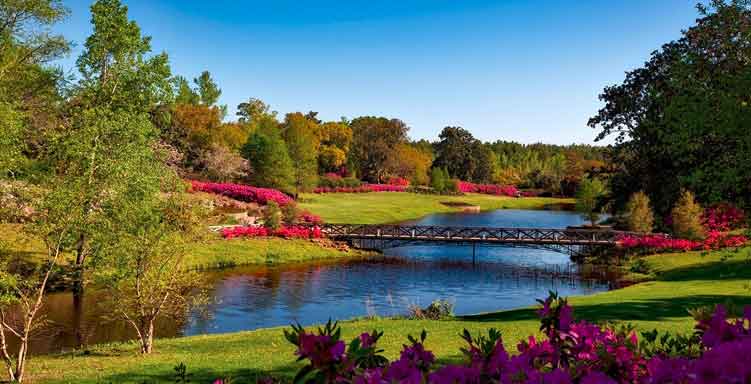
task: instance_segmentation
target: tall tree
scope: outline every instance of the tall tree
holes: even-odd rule
[[[590,221],[591,225],[596,225],[599,219],[601,211],[600,208],[601,200],[605,193],[605,186],[599,179],[593,178],[595,179],[583,179],[576,194],[576,209],[585,217]]]
[[[464,180],[472,181],[478,163],[475,157],[475,153],[478,149],[480,142],[468,131],[460,127],[449,127],[444,128],[439,135],[440,141],[435,145],[436,157],[432,166],[446,169],[450,176]]]
[[[249,137],[246,143],[241,150],[242,157],[248,160],[251,170],[250,178],[254,185],[279,189],[283,191],[290,191],[293,187],[294,179],[292,162],[286,147],[285,143],[278,134],[258,132],[254,132]]]
[[[265,116],[271,116],[275,118],[277,111],[271,111],[270,106],[259,99],[251,98],[248,101],[240,103],[237,107],[236,115],[239,117],[239,123],[250,123],[260,121]]]
[[[197,88],[197,92],[201,104],[209,106],[215,105],[218,101],[222,93],[220,88],[212,78],[209,71],[203,71],[200,76],[194,79]]]
[[[298,112],[287,114],[282,125],[282,135],[285,141],[293,167],[293,183],[296,197],[301,192],[311,188],[315,185],[317,173],[317,159],[319,143],[320,127],[316,121]]]
[[[347,123],[341,122],[326,122],[320,126],[319,133],[320,144],[318,162],[320,171],[325,173],[337,171],[346,164],[347,157],[349,153],[353,136],[352,129]]]
[[[191,88],[190,84],[186,78],[182,76],[176,76],[173,80],[174,83],[175,101],[176,104],[187,104],[196,105],[200,103],[200,97],[198,93]]]
[[[751,86],[751,11],[746,1],[732,1],[712,0],[708,6],[699,5],[700,18],[675,41],[669,42],[653,53],[644,66],[627,73],[623,83],[605,88],[600,98],[605,104],[589,122],[590,126],[599,130],[598,139],[614,135],[617,141],[612,162],[619,165],[619,171],[612,183],[613,191],[621,206],[632,192],[643,190],[649,195],[659,216],[665,216],[684,188],[695,192],[699,200],[708,203],[727,200],[751,207],[751,163],[745,160],[751,157],[751,116],[748,112],[748,90]]]
[[[407,142],[407,134],[408,128],[405,123],[400,120],[381,117],[366,116],[353,119],[350,125],[353,133],[352,153],[353,161],[357,165],[359,174],[363,179],[373,182],[381,182],[386,174],[390,157],[394,155],[396,147],[400,144]]]

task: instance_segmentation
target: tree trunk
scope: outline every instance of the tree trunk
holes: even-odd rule
[[[145,321],[145,329],[140,330],[141,338],[141,354],[149,354],[152,352],[153,348],[154,324],[154,319],[150,319]]]
[[[73,324],[76,342],[76,348],[80,349],[84,347],[84,332],[83,328],[84,308],[84,298],[83,285],[81,285],[76,287],[73,292]]]

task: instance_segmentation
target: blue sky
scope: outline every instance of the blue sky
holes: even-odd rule
[[[232,115],[236,105],[250,97],[261,98],[281,113],[314,110],[324,120],[337,120],[342,116],[378,115],[403,119],[411,128],[410,137],[434,139],[445,125],[461,125],[481,139],[555,143],[592,143],[596,132],[585,125],[601,104],[596,98],[604,86],[622,81],[625,71],[641,65],[652,50],[679,36],[697,18],[693,0],[599,0],[551,1],[427,0],[269,0],[259,1],[123,0],[144,33],[152,36],[154,50],[168,52],[174,73],[191,78],[208,69],[224,91],[220,102],[228,105]],[[72,16],[57,29],[78,45],[71,57],[62,61],[64,67],[71,68],[87,35],[91,32],[88,9],[92,1],[66,0]]]

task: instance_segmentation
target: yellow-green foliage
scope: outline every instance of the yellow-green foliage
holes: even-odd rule
[[[672,210],[671,216],[674,235],[678,237],[693,240],[699,240],[705,238],[705,230],[702,224],[702,219],[703,209],[695,200],[694,194],[689,191],[683,190],[678,201]]]
[[[654,223],[654,216],[649,198],[642,190],[632,195],[626,207],[626,218],[629,230],[637,232],[646,233],[652,232]]]

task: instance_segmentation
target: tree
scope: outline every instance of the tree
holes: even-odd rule
[[[186,104],[179,104],[174,107],[172,111],[171,125],[168,132],[161,133],[169,143],[173,145],[185,155],[186,165],[194,165],[194,162],[205,152],[211,149],[212,145],[216,142],[222,125],[221,118],[221,110],[217,107],[213,106]]]
[[[241,150],[241,155],[248,161],[252,171],[250,177],[251,182],[255,185],[265,187],[275,188],[285,191],[291,190],[294,180],[292,162],[284,142],[279,136],[255,132],[249,136],[248,140]]]
[[[281,228],[282,218],[282,212],[278,204],[274,201],[269,201],[263,211],[263,225],[264,227],[275,231]]]
[[[389,172],[398,176],[410,180],[412,185],[426,185],[429,181],[428,171],[432,162],[431,154],[423,152],[421,149],[406,143],[398,146],[395,151],[395,156],[392,157],[389,167]]]
[[[629,230],[642,233],[648,233],[652,232],[654,224],[654,217],[649,198],[644,192],[640,191],[632,195],[626,207],[626,220]]]
[[[451,177],[455,177],[463,180],[472,181],[478,163],[475,154],[480,144],[478,140],[474,138],[470,132],[460,127],[449,127],[444,128],[439,135],[440,141],[435,145],[436,155],[433,166],[446,169]]]
[[[577,192],[577,196],[576,209],[584,216],[588,219],[593,226],[597,224],[600,214],[599,208],[600,200],[605,195],[605,186],[600,180],[595,178],[591,179],[583,179]]]
[[[473,159],[476,164],[471,178],[474,182],[483,183],[492,183],[498,172],[498,157],[488,145],[481,144],[476,146],[472,154]]]
[[[358,173],[362,178],[371,182],[381,182],[386,174],[388,161],[394,154],[394,150],[398,145],[407,141],[407,134],[408,128],[405,123],[397,119],[389,119],[382,117],[367,116],[354,119],[350,124],[353,134],[352,153],[353,161],[358,169]]]
[[[244,177],[249,173],[249,165],[247,160],[243,158],[236,152],[231,151],[227,147],[220,145],[213,145],[210,150],[204,152],[198,162],[206,177],[212,180],[223,182],[235,181]]]
[[[197,88],[197,92],[201,105],[211,106],[215,105],[218,101],[221,94],[221,90],[213,79],[212,79],[209,71],[203,71],[199,77],[194,79],[194,82]]]
[[[345,165],[349,153],[353,138],[352,128],[348,124],[341,122],[326,122],[320,126],[319,133],[319,138],[320,144],[318,161],[320,173],[333,172],[338,170]]]
[[[258,121],[265,116],[269,116],[276,118],[277,111],[270,111],[270,106],[263,102],[261,99],[251,98],[246,102],[240,103],[237,107],[237,112],[236,114],[239,118],[239,123],[250,123]]]
[[[434,192],[439,193],[443,193],[447,192],[450,188],[451,179],[450,178],[447,171],[441,168],[435,168],[435,167],[431,169],[430,176],[430,185]]]
[[[125,109],[138,113],[150,112],[155,105],[167,103],[171,99],[172,93],[171,75],[167,55],[163,53],[147,57],[151,50],[150,37],[141,35],[140,29],[135,22],[128,20],[127,7],[121,4],[120,0],[97,0],[91,7],[93,33],[86,40],[83,53],[78,58],[77,65],[82,77],[78,90],[85,107],[105,106],[114,109]]]
[[[600,98],[605,104],[589,122],[590,126],[599,130],[598,139],[614,135],[617,143],[612,154],[612,163],[620,166],[611,184],[619,206],[633,192],[644,190],[650,197],[659,216],[667,214],[682,189],[691,189],[704,202],[733,201],[740,205],[751,206],[751,163],[745,160],[751,157],[751,132],[747,128],[751,122],[751,116],[748,112],[748,90],[751,85],[751,14],[747,1],[730,1],[712,0],[708,6],[698,5],[700,17],[694,25],[682,33],[681,38],[662,45],[643,66],[627,73],[623,83],[605,88]]]
[[[192,89],[189,82],[185,77],[181,76],[177,76],[172,80],[174,81],[175,103],[178,104],[187,104],[196,105],[200,103],[200,97],[197,92]]]
[[[155,194],[148,195],[138,204],[128,206],[116,212],[120,224],[115,228],[116,240],[108,249],[107,268],[99,272],[98,281],[108,292],[113,304],[112,309],[135,330],[139,339],[141,354],[150,354],[154,348],[155,323],[160,317],[167,318],[183,315],[194,305],[200,302],[202,295],[196,293],[200,280],[196,273],[187,271],[184,262],[189,241],[196,238],[201,227],[199,216],[177,189],[179,180],[171,180],[173,187],[165,197]]]
[[[677,237],[692,240],[702,240],[705,236],[705,229],[702,223],[703,208],[695,201],[694,194],[684,189],[671,212],[672,225],[674,233]]]
[[[291,160],[293,165],[293,184],[296,197],[302,191],[308,190],[315,185],[317,173],[317,165],[319,126],[314,120],[308,118],[300,112],[287,114],[282,125],[282,134]]]

